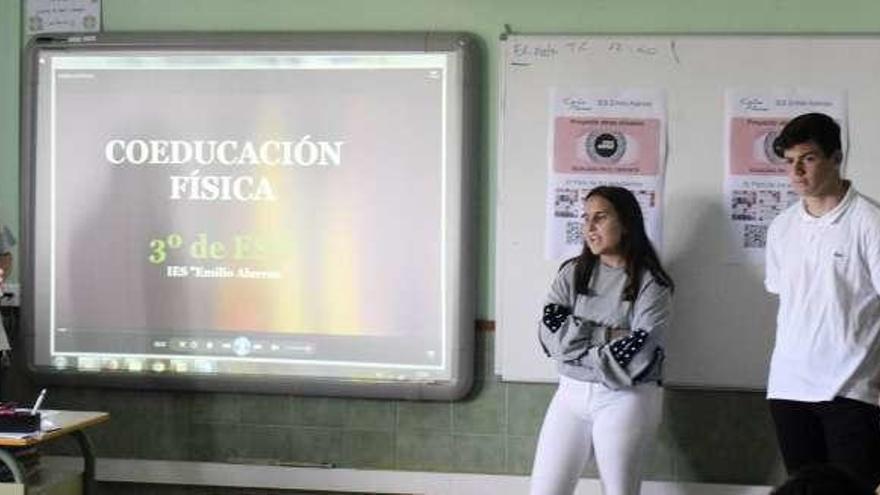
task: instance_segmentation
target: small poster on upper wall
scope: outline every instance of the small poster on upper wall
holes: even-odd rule
[[[822,112],[834,118],[841,127],[844,156],[847,141],[846,96],[843,91],[825,91],[802,89],[779,88],[768,90],[754,90],[736,89],[726,91],[725,118],[725,171],[724,206],[728,235],[728,263],[763,263],[767,229],[774,218],[799,198],[789,185],[785,159],[774,150],[773,143],[787,122],[798,115],[813,112]]]
[[[26,19],[25,28],[28,35],[53,32],[85,33],[101,31],[101,0],[26,0]]]
[[[607,90],[593,89],[565,90],[557,88],[551,91],[551,113],[546,211],[545,254],[546,259],[561,259],[579,255],[583,245],[583,225],[584,201],[590,190],[601,185],[623,186],[631,190],[641,205],[648,234],[656,246],[660,249],[662,190],[665,165],[666,117],[665,94],[659,90]]]

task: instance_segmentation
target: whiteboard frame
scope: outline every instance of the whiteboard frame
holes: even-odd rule
[[[540,353],[535,334],[541,302],[560,261],[543,261],[544,197],[546,186],[547,157],[520,145],[546,151],[546,113],[535,102],[548,106],[544,94],[551,86],[664,88],[669,116],[664,208],[662,258],[677,284],[672,328],[667,339],[666,385],[680,387],[746,390],[764,389],[775,330],[776,298],[763,290],[763,267],[758,265],[733,265],[727,262],[722,228],[724,96],[724,89],[788,86],[847,90],[850,147],[845,174],[860,192],[874,198],[880,197],[880,171],[870,170],[871,157],[880,156],[880,143],[875,137],[880,130],[880,91],[869,92],[880,70],[880,39],[877,34],[755,34],[598,33],[592,34],[514,34],[502,36],[499,53],[499,75],[495,306],[496,310],[496,372],[506,381],[551,382],[557,379],[553,364]],[[669,59],[662,64],[632,57],[615,61],[596,54],[565,54],[564,43],[612,42],[666,49]],[[531,65],[512,65],[511,46],[520,41],[536,47]],[[683,104],[684,89],[692,100],[690,105]],[[729,77],[731,70],[738,70],[741,77]],[[790,76],[808,74],[800,82]],[[532,119],[533,123],[518,123],[515,119]],[[526,223],[530,231],[516,230]],[[588,72],[591,67],[601,67],[601,71]]]
[[[479,136],[478,105],[481,72],[479,46],[474,36],[464,32],[401,32],[225,33],[140,32],[85,35],[64,33],[38,36],[31,39],[23,59],[22,82],[21,190],[22,260],[22,331],[29,371],[37,383],[73,386],[97,386],[144,389],[169,389],[428,400],[456,400],[467,394],[473,383],[474,330],[476,289],[473,209]],[[191,374],[176,376],[172,374],[93,372],[35,366],[36,333],[49,331],[38,327],[37,301],[48,296],[45,284],[37,285],[37,272],[46,248],[36,244],[36,234],[47,226],[35,224],[37,193],[36,163],[37,99],[39,54],[48,51],[59,53],[68,50],[99,52],[108,50],[199,51],[239,50],[320,53],[324,52],[405,53],[448,53],[454,55],[456,78],[450,80],[448,154],[446,210],[436,224],[445,229],[448,259],[441,263],[446,290],[446,329],[450,376],[449,380],[390,380],[299,376]]]

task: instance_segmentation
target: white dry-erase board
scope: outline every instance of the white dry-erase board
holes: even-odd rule
[[[682,35],[646,36],[509,36],[502,43],[499,141],[496,291],[497,325],[496,371],[509,381],[552,381],[556,376],[551,362],[543,357],[536,340],[536,325],[543,298],[560,262],[544,258],[545,201],[548,163],[549,93],[553,87],[663,89],[668,110],[666,176],[661,255],[676,284],[673,326],[667,337],[666,383],[670,385],[715,388],[764,389],[775,327],[776,300],[763,289],[763,265],[728,263],[723,205],[724,163],[723,151],[725,90],[743,88],[808,88],[847,92],[849,150],[845,172],[859,191],[874,198],[880,197],[880,89],[880,39],[873,36],[744,36]]]
[[[423,399],[455,399],[467,392],[472,381],[473,344],[472,185],[479,67],[475,41],[464,33],[106,33],[96,36],[51,36],[34,38],[29,48],[23,95],[23,154],[24,296],[22,310],[29,363],[40,381],[51,383]]]

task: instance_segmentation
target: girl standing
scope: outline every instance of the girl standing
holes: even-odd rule
[[[660,422],[662,402],[663,335],[670,319],[673,282],[662,266],[646,234],[641,209],[634,195],[626,188],[603,186],[590,190],[585,203],[584,247],[580,255],[563,263],[550,288],[539,327],[539,340],[546,355],[556,361],[560,377],[559,387],[546,413],[539,439],[531,479],[531,495],[569,495],[573,493],[584,466],[594,455],[605,495],[638,495],[641,483],[643,460]]]

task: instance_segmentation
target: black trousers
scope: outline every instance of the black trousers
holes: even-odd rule
[[[832,464],[842,467],[858,477],[872,490],[880,484],[880,406],[850,399],[836,397],[833,401],[810,402],[770,399],[770,408],[784,462],[789,475],[806,466],[818,464]]]

